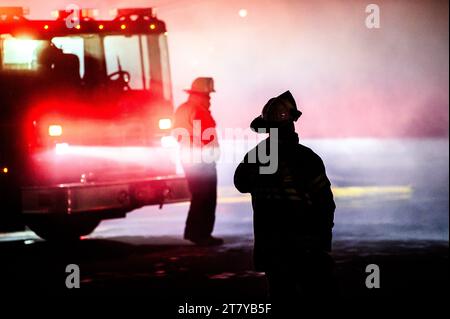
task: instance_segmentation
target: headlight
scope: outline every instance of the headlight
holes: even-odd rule
[[[159,128],[162,130],[166,130],[171,128],[172,127],[172,123],[171,119],[167,118],[164,118],[159,120]]]
[[[48,132],[49,136],[53,137],[57,137],[62,136],[63,132],[62,126],[60,125],[50,125],[48,129]]]

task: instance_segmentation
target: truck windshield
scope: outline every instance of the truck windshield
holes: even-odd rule
[[[131,76],[129,84],[132,89],[147,89],[150,85],[150,66],[148,42],[146,41],[145,36],[136,35],[130,36],[114,35],[116,36],[106,36],[104,40],[107,73],[111,74],[119,71],[119,63],[121,69],[130,73]]]
[[[165,34],[157,35],[134,35],[130,36],[118,35],[105,36],[104,41],[104,46],[107,74],[113,74],[121,69],[130,73],[130,80],[129,84],[131,89],[140,90],[151,90],[162,94],[166,100],[171,100],[170,72]]]

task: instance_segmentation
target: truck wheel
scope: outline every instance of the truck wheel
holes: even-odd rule
[[[72,216],[64,215],[62,216],[27,216],[25,219],[27,226],[41,238],[50,241],[75,241],[80,239],[80,237],[92,233],[102,220],[91,216]]]

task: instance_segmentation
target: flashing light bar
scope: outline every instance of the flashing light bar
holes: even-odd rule
[[[90,8],[89,9],[71,10],[60,10],[52,11],[52,16],[57,19],[62,20],[63,20],[75,14],[75,18],[76,17],[80,19],[94,19],[98,17],[99,15],[99,10]]]
[[[156,12],[154,8],[121,8],[119,9],[114,9],[110,11],[110,15],[117,17],[129,15],[140,15],[152,17],[156,17]]]

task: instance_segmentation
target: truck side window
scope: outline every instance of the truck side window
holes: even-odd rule
[[[2,40],[3,44],[3,56],[1,69],[8,70],[38,70],[38,53],[42,47],[44,47],[47,41],[39,40],[23,39],[19,39],[11,37],[8,37]]]

